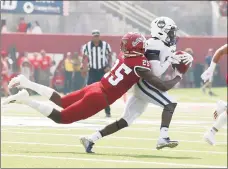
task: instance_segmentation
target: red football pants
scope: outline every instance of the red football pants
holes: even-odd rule
[[[105,95],[102,90],[100,82],[97,82],[85,87],[82,89],[71,93],[61,98],[62,107],[64,108],[61,112],[61,117],[62,123],[67,124],[78,121],[84,119],[86,119],[96,114],[100,111],[104,109],[108,104]]]

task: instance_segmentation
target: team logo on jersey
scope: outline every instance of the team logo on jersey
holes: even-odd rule
[[[157,24],[158,27],[160,28],[164,28],[166,24],[164,20],[159,20]]]
[[[134,41],[132,42],[132,46],[134,46],[134,47],[139,44],[139,43],[144,41],[145,40],[141,37],[138,38]]]

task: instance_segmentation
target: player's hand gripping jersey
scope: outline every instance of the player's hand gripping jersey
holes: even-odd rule
[[[125,57],[122,53],[118,58],[115,63],[116,64],[112,67],[111,71],[105,74],[101,81],[102,85],[103,85],[104,91],[107,97],[108,103],[111,104],[114,102],[130,89],[133,85],[139,81],[139,77],[136,72],[136,69],[139,68],[143,69],[150,70],[150,64],[148,60],[144,56],[130,57]]]

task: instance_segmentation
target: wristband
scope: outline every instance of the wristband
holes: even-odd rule
[[[212,70],[213,72],[217,64],[215,62],[211,61],[210,67]]]

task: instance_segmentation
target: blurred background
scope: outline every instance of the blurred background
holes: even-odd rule
[[[86,83],[88,74],[87,65],[83,58],[83,46],[92,39],[92,30],[97,29],[100,33],[100,38],[110,44],[112,61],[114,62],[119,53],[119,44],[121,36],[125,33],[131,31],[141,32],[149,37],[150,33],[150,22],[157,17],[162,16],[166,16],[172,18],[176,23],[179,28],[178,36],[180,37],[177,46],[177,50],[185,50],[191,53],[195,59],[192,67],[185,76],[182,82],[175,87],[184,88],[202,87],[202,82],[200,78],[201,73],[208,67],[208,61],[213,55],[216,49],[227,42],[227,1],[1,1],[1,64],[5,66],[2,75],[2,88],[13,77],[20,73],[22,73],[32,80],[45,85],[50,86],[61,92],[66,93],[82,88]],[[227,73],[227,60],[225,56],[217,67],[212,86],[226,86],[225,77]],[[70,81],[66,79],[65,74],[68,64],[72,64],[72,75]],[[163,78],[171,78],[168,72]],[[72,62],[66,62],[66,58],[72,60]],[[68,89],[66,92],[66,81],[71,85],[67,84]],[[7,91],[0,93],[7,95]]]

